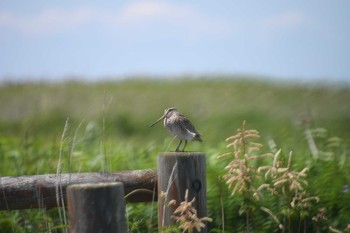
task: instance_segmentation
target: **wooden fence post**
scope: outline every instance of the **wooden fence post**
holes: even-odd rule
[[[68,212],[70,228],[70,233],[93,233],[97,232],[104,233],[123,233],[127,232],[125,216],[124,187],[121,182],[111,182],[107,183],[77,184],[68,186],[67,191]]]
[[[189,189],[188,200],[190,201],[195,197],[194,207],[197,209],[197,213],[199,218],[207,216],[206,207],[206,162],[204,153],[196,152],[167,152],[165,153],[161,153],[158,157],[158,228],[160,233],[162,231],[162,227],[170,225],[174,223],[172,216],[175,209],[184,200],[186,189]],[[166,206],[167,203],[175,198],[177,205],[175,206]],[[162,193],[166,193],[166,197],[162,196]],[[201,231],[202,232],[206,232],[206,228]]]

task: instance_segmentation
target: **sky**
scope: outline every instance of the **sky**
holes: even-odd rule
[[[241,74],[290,80],[296,79],[305,80],[350,81],[350,0],[283,0],[241,0],[199,1],[185,0],[169,1],[163,0],[115,1],[69,1],[65,0],[57,1],[38,0],[32,1],[0,0],[0,81],[59,80],[72,78],[93,81],[107,78],[116,79],[138,75],[163,76],[220,74],[233,75]]]

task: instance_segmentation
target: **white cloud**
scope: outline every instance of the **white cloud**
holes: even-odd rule
[[[204,36],[202,35],[218,37],[225,36],[232,32],[232,28],[229,22],[223,19],[213,18],[208,16],[188,5],[184,5],[157,1],[138,1],[125,6],[117,15],[114,21],[118,27],[131,28],[157,28],[160,24],[163,29],[168,30],[174,27],[181,33],[187,33],[193,36]]]
[[[6,28],[18,32],[27,36],[35,36],[48,35],[65,32],[72,30],[78,30],[83,26],[93,23],[97,23],[98,25],[121,29],[135,30],[141,28],[159,28],[159,25],[166,29],[175,25],[178,30],[183,30],[184,33],[188,32],[209,35],[224,35],[230,32],[230,24],[224,21],[209,17],[193,8],[189,5],[182,5],[157,1],[136,1],[128,3],[119,9],[105,9],[90,7],[82,7],[71,10],[60,8],[55,8],[45,9],[37,14],[33,15],[23,15],[16,12],[0,11],[0,28]]]
[[[36,15],[31,15],[25,16],[10,12],[0,12],[0,27],[7,28],[29,36],[47,34],[55,33],[64,31],[74,29],[87,22],[92,19],[94,13],[92,9],[87,7],[69,11],[57,8],[46,9]]]
[[[303,22],[305,18],[303,14],[299,12],[284,12],[286,13],[279,14],[267,19],[263,22],[264,27],[268,29],[276,30],[287,29],[294,27],[300,26]]]
[[[284,12],[278,12],[270,16],[258,18],[251,22],[246,28],[248,34],[257,42],[259,46],[265,46],[267,43],[270,47],[274,43],[280,40],[284,40],[288,37],[297,33],[299,29],[307,26],[306,21],[306,16],[302,12],[296,11],[286,11]],[[241,32],[245,30],[241,28]]]
[[[173,21],[182,21],[186,18],[191,18],[195,14],[192,9],[187,7],[183,7],[163,2],[139,1],[141,2],[135,2],[125,6],[118,15],[118,21],[125,26],[129,25],[138,24],[148,24],[158,20]]]

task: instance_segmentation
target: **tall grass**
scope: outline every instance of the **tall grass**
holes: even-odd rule
[[[184,79],[172,81],[137,80],[91,84],[71,82],[56,84],[8,84],[0,86],[0,176],[57,173],[58,164],[63,164],[59,172],[94,172],[156,168],[156,157],[158,152],[167,150],[172,139],[162,127],[148,128],[149,124],[162,113],[165,108],[174,106],[191,119],[203,136],[204,144],[188,143],[188,150],[203,151],[207,154],[208,214],[214,221],[207,224],[212,231],[240,232],[245,231],[325,232],[332,229],[345,231],[350,217],[349,203],[350,167],[349,155],[350,121],[350,86],[301,85],[279,84],[227,79],[206,79],[190,80]],[[249,128],[260,132],[256,146],[246,158],[241,156],[247,171],[246,176],[231,196],[237,183],[232,183],[229,190],[224,183],[234,176],[234,172],[223,181],[229,159],[216,159],[219,154],[233,152],[233,147],[227,150],[224,139],[235,133],[245,119]],[[64,232],[57,210],[25,210],[21,211],[0,212],[0,232]],[[155,231],[156,221],[151,217],[155,210],[150,204],[127,204],[131,232],[142,232]],[[284,176],[298,177],[302,189],[291,189],[289,181],[283,184]],[[68,116],[71,128],[64,134],[68,143],[61,144],[62,131]],[[268,153],[273,154],[265,158],[255,158],[255,156]],[[238,192],[242,186],[247,193]],[[283,169],[284,173],[272,172]]]
[[[254,141],[254,139],[260,138],[258,130],[246,130],[244,121],[242,128],[238,129],[236,134],[227,138],[226,141],[231,142],[227,145],[232,151],[219,155],[218,158],[228,158],[223,177],[231,193],[231,199],[235,194],[239,194],[241,198],[240,206],[238,210],[239,215],[245,215],[246,220],[244,232],[262,232],[268,229],[281,232],[322,232],[326,230],[333,232],[348,232],[350,229],[350,221],[345,218],[350,218],[350,211],[343,216],[344,212],[340,206],[338,211],[342,211],[342,215],[336,215],[336,219],[330,219],[333,217],[328,217],[327,210],[334,208],[329,206],[324,206],[324,202],[320,202],[322,194],[316,189],[308,189],[309,179],[314,181],[315,177],[307,179],[309,170],[319,166],[318,162],[322,159],[318,156],[312,156],[317,145],[314,142],[313,135],[306,131],[307,141],[313,143],[309,145],[310,153],[310,157],[314,163],[304,163],[305,167],[298,171],[292,164],[292,151],[286,156],[281,155],[281,149],[274,153],[259,153],[263,145]],[[264,225],[253,223],[251,219],[260,222],[263,215],[256,212],[261,211],[269,215],[276,224],[276,227],[271,227],[264,229]],[[340,173],[347,177],[345,180],[333,180],[334,183],[340,182],[346,188],[350,180],[347,174],[347,170],[342,170],[344,165],[349,168],[349,158],[345,158],[346,162],[343,159],[341,168],[335,168],[340,170]],[[331,146],[337,148],[340,146],[339,139],[330,138]],[[338,196],[342,192],[349,198],[348,191],[350,190],[338,189]],[[324,175],[333,177],[333,179],[338,179],[324,169]],[[335,156],[332,152],[320,152],[317,154],[327,154]],[[338,226],[345,230],[340,230],[333,226],[335,220]],[[334,158],[325,157],[327,162],[332,162]],[[266,163],[270,160],[262,158],[271,157],[270,166]],[[338,221],[343,218],[345,221],[340,225]],[[344,207],[345,211],[349,211],[349,207]],[[332,184],[326,188],[333,189]],[[299,162],[299,167],[303,164]]]

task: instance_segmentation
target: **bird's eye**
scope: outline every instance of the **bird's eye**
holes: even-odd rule
[[[165,114],[167,114],[175,110],[175,108],[171,107],[173,108],[168,108],[165,110]]]

